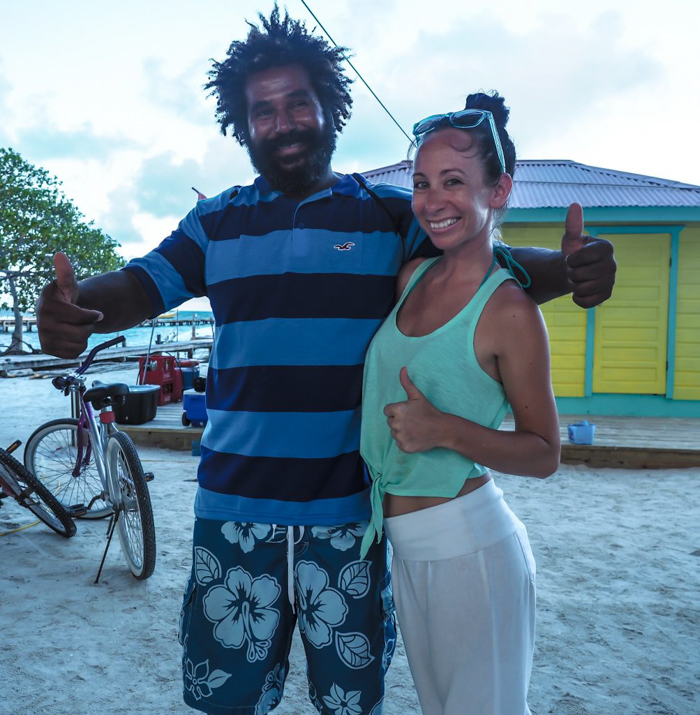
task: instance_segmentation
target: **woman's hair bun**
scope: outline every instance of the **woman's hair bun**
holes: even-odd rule
[[[506,126],[509,118],[510,108],[505,106],[505,99],[495,91],[488,94],[483,92],[479,92],[468,95],[466,100],[465,109],[481,109],[490,111],[492,113],[497,126],[502,127]]]

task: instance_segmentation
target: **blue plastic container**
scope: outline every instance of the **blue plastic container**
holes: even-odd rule
[[[184,409],[183,418],[183,424],[187,425],[202,426],[207,423],[207,417],[205,397],[204,393],[197,392],[193,389],[189,389],[183,392],[183,405]]]
[[[586,420],[568,425],[568,438],[570,442],[574,444],[591,445],[594,443],[595,429],[595,424],[591,424]]]

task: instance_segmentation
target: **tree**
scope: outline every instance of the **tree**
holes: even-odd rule
[[[27,162],[14,150],[0,148],[0,307],[4,309],[11,307],[14,315],[14,330],[10,345],[4,353],[22,353],[22,312],[33,309],[41,289],[53,276],[53,256],[56,251],[63,251],[70,257],[78,279],[119,268],[124,261],[116,252],[117,242],[92,225],[60,189],[61,182],[46,171]],[[3,294],[10,297],[10,301],[3,300]]]

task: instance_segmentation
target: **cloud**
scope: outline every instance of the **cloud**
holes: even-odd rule
[[[547,137],[555,141],[567,137],[566,147],[573,145],[568,133],[593,124],[598,116],[604,119],[611,103],[629,102],[641,92],[654,92],[666,75],[661,62],[626,39],[621,13],[609,11],[593,17],[586,25],[569,16],[551,14],[535,16],[524,31],[516,23],[511,27],[484,12],[449,24],[420,23],[421,30],[402,34],[402,42],[390,46],[363,46],[358,49],[358,67],[367,67],[366,79],[409,134],[414,121],[430,114],[462,108],[468,92],[498,89],[513,111],[509,127],[519,147],[540,146]],[[336,164],[358,165],[367,169],[397,162],[406,157],[408,142],[359,81],[353,85],[354,113],[341,139]],[[570,150],[557,150],[562,154],[571,154]]]
[[[159,217],[176,215],[181,216],[190,209],[196,197],[190,188],[194,186],[208,196],[213,196],[234,185],[248,183],[254,174],[244,150],[231,139],[217,136],[210,140],[200,162],[192,159],[179,161],[173,152],[162,153],[150,158],[143,163],[141,171],[135,182],[135,188],[140,209]]]
[[[95,133],[91,125],[85,124],[82,128],[64,131],[39,126],[17,131],[17,144],[22,147],[23,151],[35,157],[40,161],[51,159],[105,159],[108,155],[117,150],[133,148],[139,146],[135,141],[121,137],[114,137],[102,136]]]
[[[510,93],[528,106],[541,105],[558,108],[557,118],[575,122],[579,111],[592,111],[610,96],[629,91],[640,84],[663,74],[659,63],[639,49],[627,49],[622,42],[622,22],[618,13],[608,12],[596,18],[588,27],[577,24],[567,15],[543,15],[533,30],[520,34],[511,31],[503,24],[484,16],[473,20],[467,27],[440,34],[422,35],[417,41],[421,48],[421,61],[412,63],[412,84],[421,88],[418,96],[440,95],[444,101],[453,96],[455,104],[470,90],[507,87]],[[401,70],[396,68],[397,79]],[[441,109],[433,106],[430,111]]]
[[[148,158],[141,163],[131,181],[108,193],[108,208],[100,214],[97,224],[122,245],[134,244],[146,241],[153,245],[164,238],[166,234],[144,236],[143,226],[157,227],[161,232],[166,226],[168,231],[175,228],[178,221],[190,211],[196,202],[196,196],[191,187],[195,187],[208,196],[213,196],[236,184],[247,184],[255,177],[244,150],[229,138],[214,136],[208,143],[200,161],[178,158],[174,152],[164,152]]]
[[[11,87],[9,81],[5,78],[3,74],[0,74],[0,108],[4,109],[6,100],[9,94]],[[0,59],[0,68],[2,65]]]
[[[163,110],[170,110],[179,118],[195,125],[208,127],[212,125],[214,109],[213,103],[206,100],[206,93],[203,89],[208,68],[207,63],[203,61],[199,61],[189,66],[185,71],[171,77],[167,74],[164,61],[156,58],[149,58],[143,62],[144,75],[146,80],[149,100]]]
[[[11,85],[2,72],[0,71],[0,117],[3,117],[3,121],[0,122],[0,146],[6,147],[12,144],[10,137],[7,131],[7,118],[9,114],[9,108],[7,100],[11,90]],[[0,58],[0,70],[2,69],[2,58]]]
[[[134,218],[139,208],[138,203],[135,198],[133,186],[124,186],[111,191],[108,196],[109,209],[101,214],[99,218],[99,227],[117,241],[121,245],[140,242],[144,239],[134,223]]]
[[[173,215],[182,215],[192,206],[194,195],[190,188],[201,175],[201,165],[192,158],[178,163],[173,153],[166,153],[147,159],[143,164],[135,185],[136,197],[139,207],[157,217],[163,217]]]
[[[6,117],[8,113],[7,103],[6,102],[7,96],[10,92],[10,84],[0,73],[0,117]],[[0,146],[6,147],[11,145],[12,142],[5,126],[5,122],[0,122]]]
[[[94,126],[88,122],[70,129],[60,129],[56,127],[48,104],[49,98],[45,96],[34,96],[29,100],[25,100],[23,110],[31,115],[31,125],[17,126],[20,120],[8,101],[13,88],[10,82],[0,72],[0,115],[4,119],[0,125],[0,145],[11,144],[24,155],[31,156],[33,161],[40,163],[51,159],[96,160],[103,160],[114,151],[139,147],[138,143],[123,136],[110,136],[96,132]]]

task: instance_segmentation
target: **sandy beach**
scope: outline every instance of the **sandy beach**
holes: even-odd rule
[[[700,469],[647,471],[612,470],[562,466],[557,474],[544,481],[508,476],[496,476],[510,505],[527,526],[537,562],[538,610],[537,646],[529,699],[532,715],[698,715],[700,703]],[[77,536],[67,541],[41,525],[0,537],[0,680],[3,684],[0,706],[1,715],[110,715],[115,714],[148,715],[193,712],[181,702],[180,649],[176,637],[182,590],[189,571],[197,458],[188,453],[139,448],[145,467],[156,474],[151,489],[157,532],[158,559],[155,574],[146,582],[136,582],[127,570],[115,539],[98,586],[93,583],[104,546],[106,523],[79,521]],[[25,441],[40,423],[69,413],[69,401],[51,387],[49,379],[0,379],[0,445],[6,446],[17,438]],[[400,642],[387,679],[386,715],[420,713],[403,648]],[[303,648],[296,638],[280,715],[311,715],[316,712],[307,700]],[[0,534],[32,521],[30,514],[7,499],[0,510]],[[104,380],[135,383],[136,367],[131,364],[113,369],[100,366],[92,374]]]

